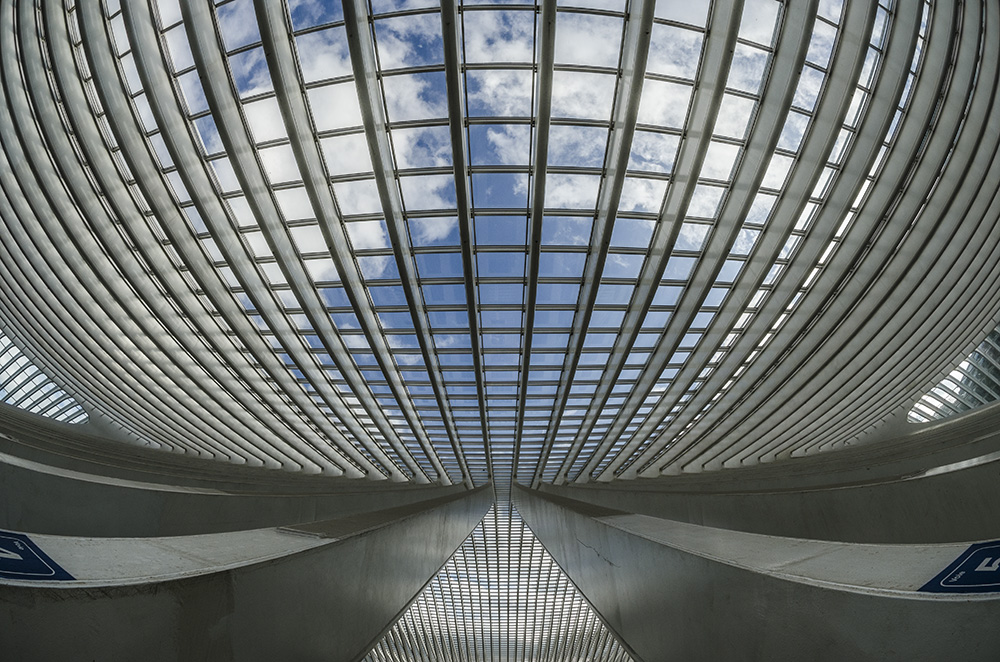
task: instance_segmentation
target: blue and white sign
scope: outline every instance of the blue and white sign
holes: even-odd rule
[[[44,553],[27,535],[19,533],[0,531],[0,579],[7,579],[33,581],[69,581],[75,579]]]
[[[942,593],[969,593],[1000,592],[1000,540],[972,545],[956,560],[929,582],[919,589],[923,592]]]

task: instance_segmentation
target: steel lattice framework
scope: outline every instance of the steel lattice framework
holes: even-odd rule
[[[579,0],[499,3],[453,0],[142,0],[138,1],[0,0],[0,317],[9,334],[68,395],[150,447],[234,463],[374,480],[494,486],[498,503],[507,504],[511,482],[565,484],[713,471],[798,457],[863,442],[865,433],[908,408],[997,324],[1000,307],[1000,125],[995,121],[1000,52],[1000,5],[979,1]]]
[[[365,662],[524,661],[572,660],[578,662],[633,662],[626,652],[521,519],[515,508],[509,503],[493,507],[480,524],[366,658]]]

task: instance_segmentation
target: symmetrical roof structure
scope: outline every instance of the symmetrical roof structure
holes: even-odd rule
[[[366,658],[364,662],[421,662],[515,660],[554,660],[632,662],[631,658],[524,523],[515,507],[507,503],[493,508]]]
[[[497,506],[370,659],[453,659],[416,646],[414,630],[434,629],[458,610],[491,610],[489,591],[459,600],[448,592],[497,561],[494,537],[514,555],[489,582],[519,593],[536,589],[535,559],[558,587],[564,619],[578,619],[595,659],[627,659],[534,541],[509,503],[511,485],[604,483],[757,465],[844,448],[909,407],[996,324],[1000,303],[996,89],[1000,64],[997,5],[990,2],[780,0],[497,0],[162,0],[82,2],[1,0],[0,22],[0,319],[5,330],[72,399],[39,380],[30,409],[74,421],[93,415],[113,423],[137,444],[202,458],[287,471],[394,482],[493,485]],[[998,381],[984,380],[971,357],[950,397],[914,409],[923,420],[997,397]],[[481,652],[454,659],[487,659],[487,625],[465,631]],[[993,335],[974,355],[997,351]]]

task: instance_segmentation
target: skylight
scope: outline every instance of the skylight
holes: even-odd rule
[[[55,382],[32,362],[14,343],[8,336],[0,332],[0,401],[38,415],[68,423],[85,423],[88,419],[88,415],[74,398],[58,387]]]
[[[364,662],[471,662],[476,661],[629,662],[633,660],[528,528],[512,504],[496,504],[455,553],[366,657]]]

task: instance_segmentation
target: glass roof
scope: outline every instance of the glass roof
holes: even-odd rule
[[[68,423],[85,423],[88,419],[88,415],[74,398],[59,388],[53,380],[33,363],[30,358],[5,335],[0,332],[0,401],[38,415]]]
[[[498,505],[374,653],[384,659],[431,654],[412,635],[433,623],[461,623],[459,640],[485,647],[483,613],[533,587],[530,572],[544,572],[572,608],[558,627],[577,628],[596,659],[626,659],[508,504],[511,484],[610,482],[743,467],[841,448],[913,402],[915,384],[927,384],[993,322],[1000,294],[992,284],[987,192],[988,155],[966,121],[988,115],[992,96],[979,92],[981,43],[954,52],[951,37],[961,17],[925,0],[906,12],[891,0],[794,3],[777,0],[359,0],[68,2],[21,10],[13,24],[20,67],[1,71],[6,102],[0,105],[0,309],[6,329],[59,379],[64,394],[2,339],[6,400],[67,420],[83,420],[82,401],[153,447],[194,456],[296,472],[429,484],[493,485]],[[993,336],[914,408],[911,418],[926,419],[976,404],[1000,389],[986,364],[999,341]],[[486,539],[526,555],[525,566],[482,553]],[[508,625],[525,646],[544,641],[519,614]],[[501,588],[484,594],[475,569]]]
[[[364,662],[485,662],[489,661],[560,662],[629,662],[633,660],[528,528],[513,505],[506,503],[493,506],[479,525],[366,657]]]
[[[991,331],[981,344],[944,378],[921,397],[908,413],[907,419],[911,422],[922,423],[949,417],[997,401],[1000,397],[1000,328]]]
[[[148,7],[106,2],[99,17],[69,4],[66,38],[102,141],[120,178],[117,221],[147,259],[168,260],[176,275],[168,287],[201,338],[226,339],[227,392],[245,383],[261,400],[220,401],[244,426],[223,440],[137,429],[143,438],[175,450],[291,469],[424,482],[494,483],[502,500],[511,482],[615,480],[721,462],[754,463],[757,451],[796,452],[766,430],[742,449],[716,443],[714,418],[746,388],[747,374],[769,369],[772,340],[786,335],[803,304],[827,294],[822,272],[851,234],[869,231],[855,221],[899,131],[920,66],[930,3],[893,43],[896,18],[889,0],[870,6],[822,1],[814,15],[773,0],[740,3],[514,2],[331,2],[299,0],[271,8],[249,0],[221,0],[214,7],[160,0]],[[891,42],[909,64],[905,95],[881,75]],[[876,158],[856,152],[858,132],[882,125]],[[208,388],[224,376],[177,365],[187,380]],[[111,411],[128,428],[144,427],[133,414]],[[869,35],[866,42],[844,49],[846,33]],[[263,421],[274,441],[260,439],[256,420]],[[81,152],[101,148],[74,137]],[[147,333],[179,337],[170,326]],[[273,421],[276,406],[292,417]]]

